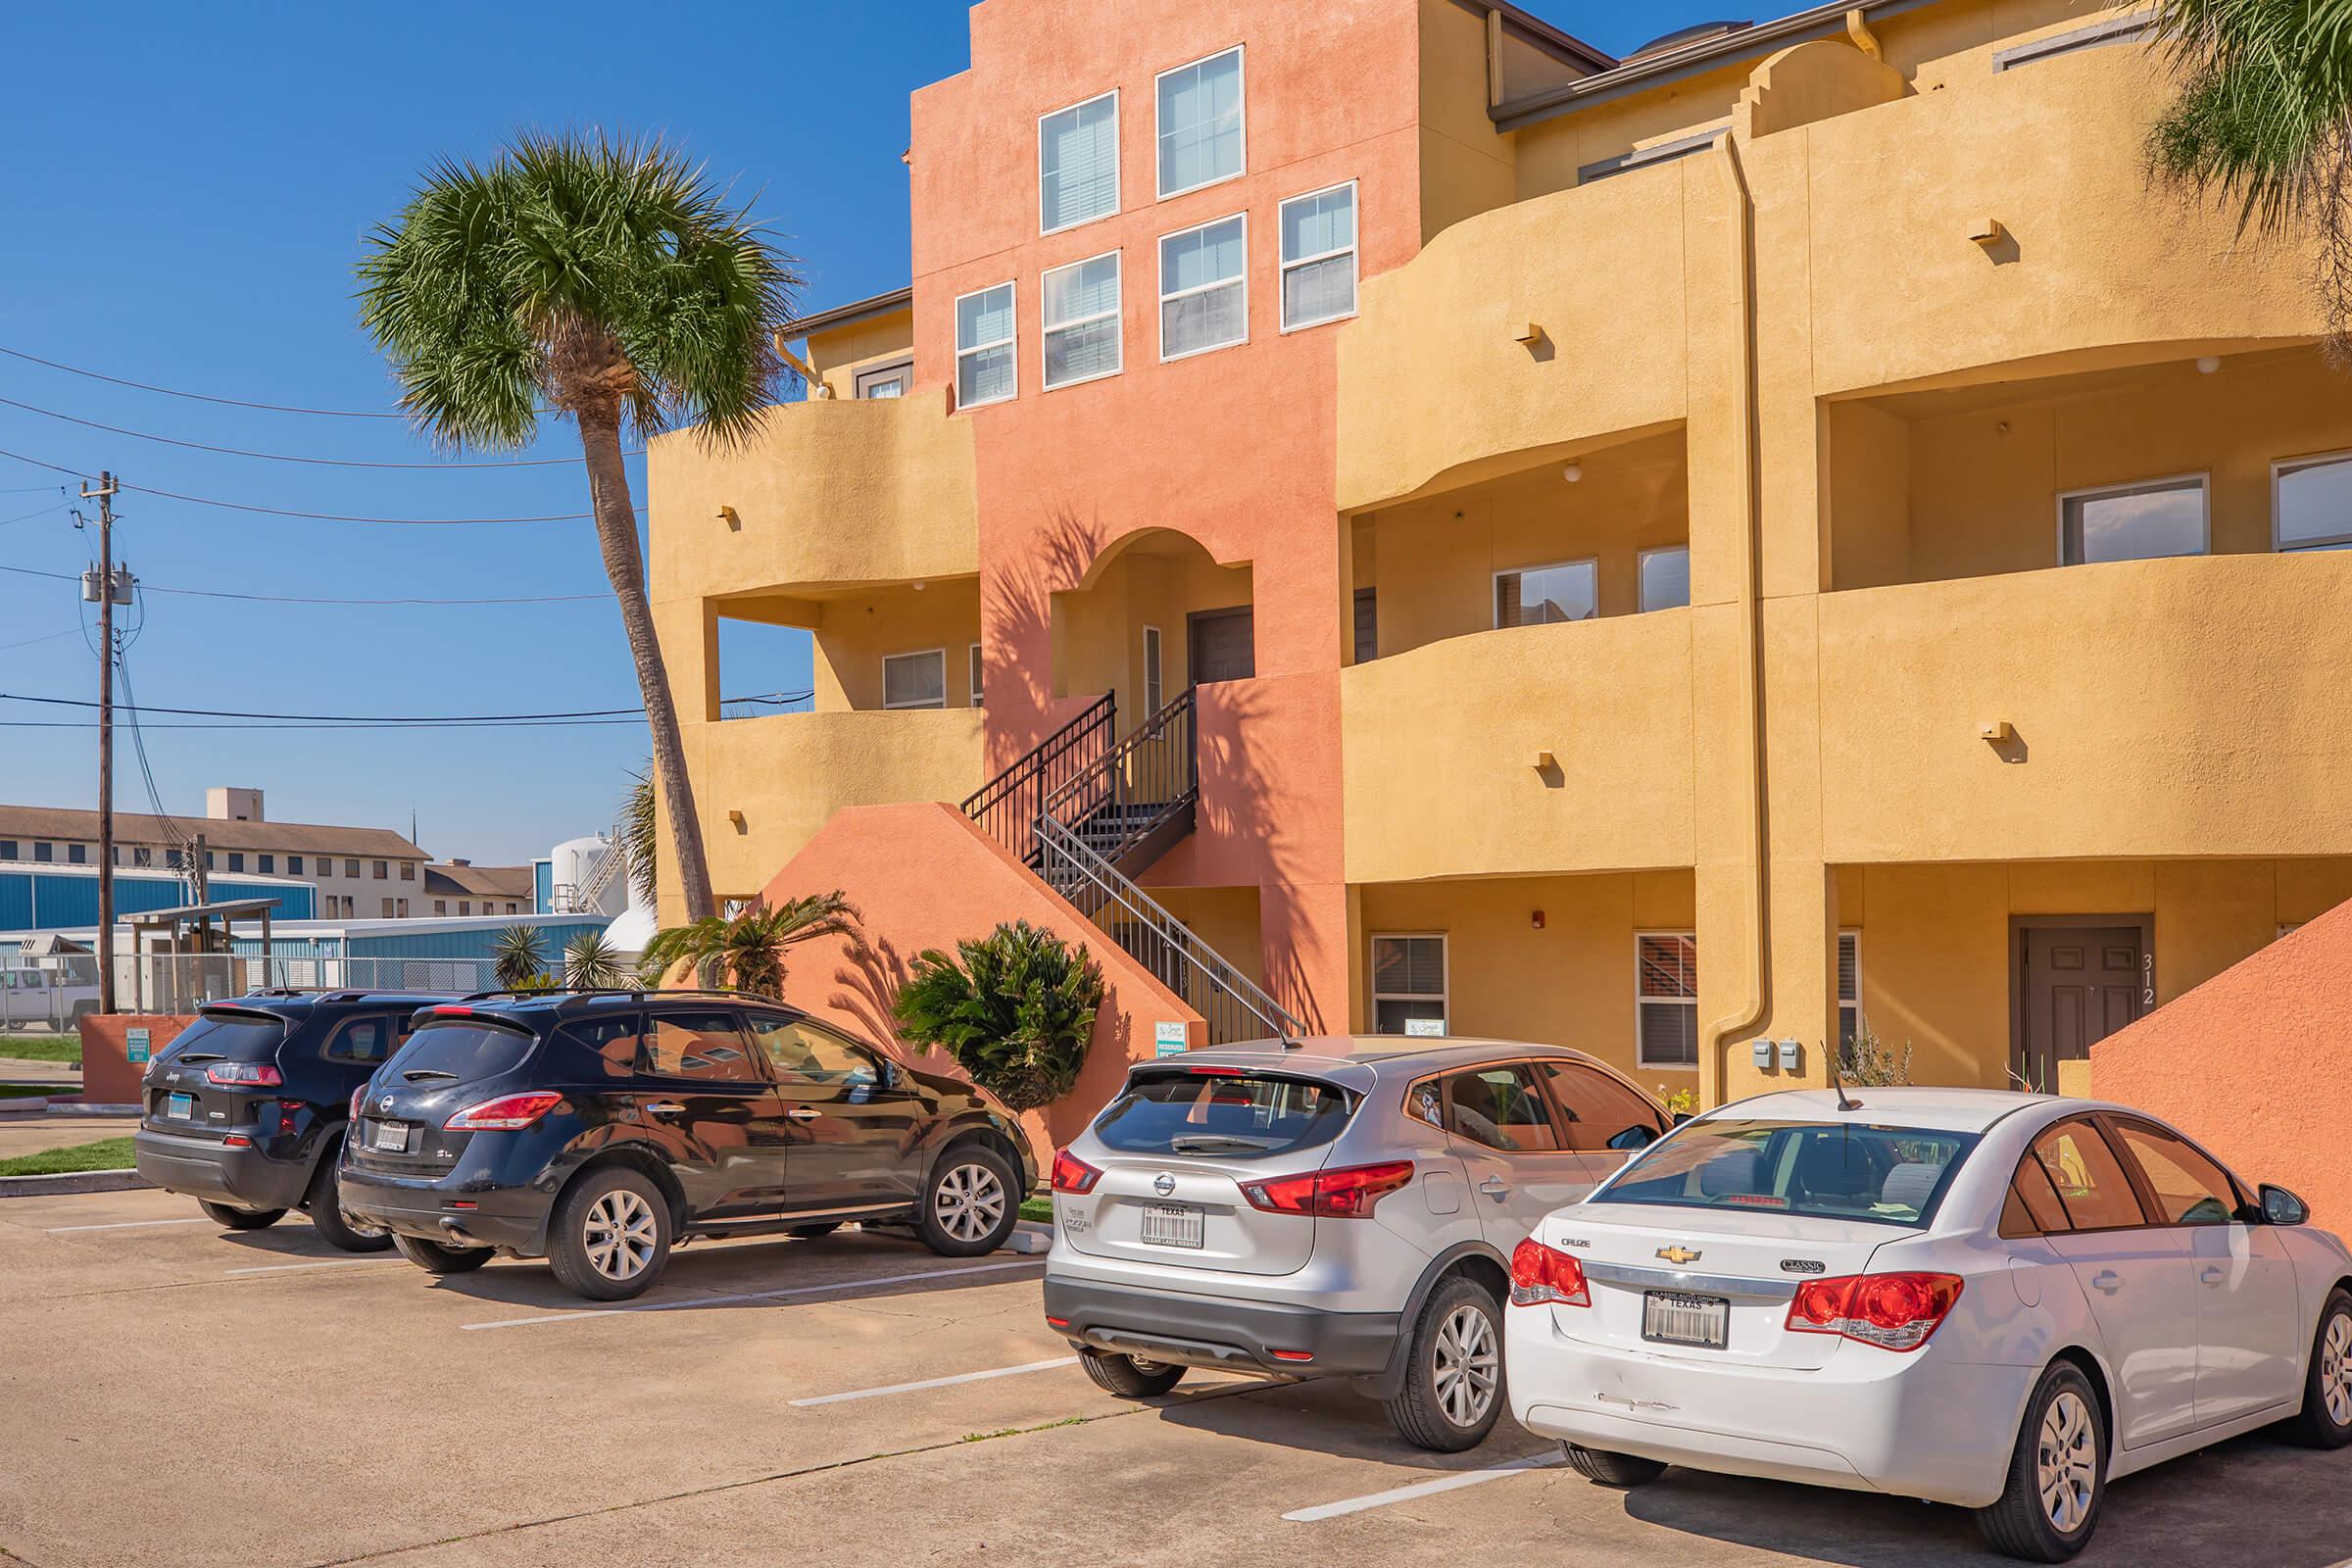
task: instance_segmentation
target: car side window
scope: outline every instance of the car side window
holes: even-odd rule
[[[2071,1228],[2065,1209],[2035,1154],[2029,1152],[2015,1169],[1997,1232],[2003,1239],[2064,1233]]]
[[[2088,1231],[2135,1227],[2149,1222],[2124,1167],[2096,1126],[2083,1118],[2070,1118],[2044,1131],[2033,1144],[2033,1155],[2053,1189],[2071,1230]]]
[[[1639,1092],[1603,1071],[1582,1062],[1553,1060],[1538,1064],[1553,1095],[1555,1106],[1565,1123],[1561,1130],[1566,1148],[1581,1152],[1598,1152],[1643,1148],[1662,1134],[1656,1110]]]
[[[1500,1065],[1456,1073],[1446,1079],[1446,1130],[1486,1147],[1512,1152],[1551,1152],[1561,1149],[1544,1096],[1524,1066]]]
[[[2135,1160],[2158,1200],[2164,1223],[2175,1225],[2207,1225],[2230,1223],[2240,1204],[2231,1180],[2217,1164],[2180,1139],[2150,1124],[2120,1120],[2113,1124],[2131,1156]]]
[[[679,1011],[654,1014],[642,1041],[640,1070],[657,1076],[716,1082],[756,1084],[763,1081],[734,1013],[715,1010]]]
[[[753,1037],[780,1078],[826,1085],[874,1083],[878,1076],[873,1056],[844,1037],[807,1019],[792,1019],[773,1014],[753,1013],[748,1016]]]
[[[378,1015],[349,1019],[337,1026],[322,1054],[328,1060],[371,1066],[380,1065],[406,1036],[405,1032],[396,1033],[397,1019]]]
[[[624,1013],[578,1019],[566,1025],[564,1033],[599,1067],[608,1079],[625,1079],[636,1074],[641,1054],[641,1022],[638,1014]]]

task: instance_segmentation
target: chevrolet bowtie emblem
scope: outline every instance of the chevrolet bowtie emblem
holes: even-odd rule
[[[1696,1261],[1703,1255],[1701,1251],[1687,1249],[1678,1245],[1658,1250],[1654,1255],[1661,1259],[1680,1266]]]

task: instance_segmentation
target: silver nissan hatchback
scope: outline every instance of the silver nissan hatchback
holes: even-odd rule
[[[1659,1103],[1614,1070],[1573,1049],[1506,1042],[1367,1036],[1209,1049],[1135,1064],[1121,1093],[1054,1161],[1055,1233],[1043,1291],[1048,1324],[1070,1340],[1097,1384],[1126,1397],[1164,1394],[1193,1366],[1289,1377],[1343,1376],[1385,1404],[1399,1435],[1422,1447],[1454,1452],[1483,1441],[1505,1403],[1500,1332],[1512,1250],[1549,1211],[1578,1200],[1673,1123]]]

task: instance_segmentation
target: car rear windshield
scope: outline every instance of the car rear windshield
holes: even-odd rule
[[[1712,1118],[1690,1123],[1635,1159],[1589,1201],[1739,1210],[1862,1221],[1916,1228],[1926,1224],[1979,1134],[1847,1122],[1777,1122]]]
[[[1354,1098],[1336,1086],[1303,1079],[1253,1075],[1229,1076],[1190,1073],[1147,1076],[1133,1084],[1099,1116],[1093,1131],[1110,1150],[1131,1153],[1250,1158],[1288,1153],[1327,1144],[1339,1135],[1351,1111]]]
[[[289,1029],[286,1021],[269,1013],[222,1010],[204,1010],[196,1021],[174,1038],[166,1055],[167,1059],[255,1061],[272,1061]]]
[[[469,1020],[426,1020],[379,1073],[379,1080],[391,1085],[404,1077],[412,1082],[432,1080],[473,1082],[504,1075],[522,1064],[531,1055],[537,1038],[527,1029]]]

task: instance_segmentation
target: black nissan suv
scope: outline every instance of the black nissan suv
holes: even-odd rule
[[[412,1015],[423,1004],[455,1000],[454,993],[306,992],[274,989],[206,1005],[147,1067],[142,1080],[140,1124],[134,1135],[135,1163],[141,1177],[163,1190],[195,1196],[205,1213],[227,1229],[248,1230],[270,1226],[290,1208],[305,1208],[321,1237],[345,1251],[373,1251],[392,1246],[387,1234],[351,1224],[339,1202],[338,1160],[351,1096],[408,1037]]]
[[[604,1301],[638,1296],[657,1280],[673,1244],[696,1237],[823,1233],[848,1220],[909,1223],[934,1251],[958,1257],[991,1251],[1005,1242],[1038,1172],[1034,1153],[1009,1111],[967,1082],[916,1070],[781,1003],[732,992],[568,991],[486,994],[422,1009],[411,1039],[355,1097],[341,1175],[344,1205],[364,1223],[390,1231],[404,1257],[438,1275],[474,1269],[494,1255],[546,1256],[570,1292]]]

